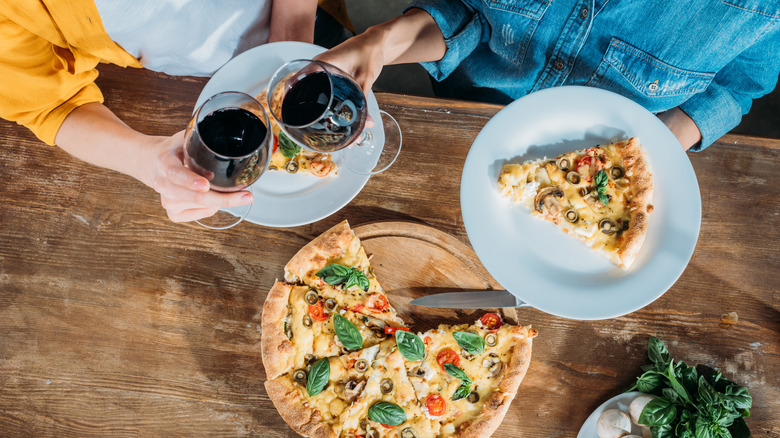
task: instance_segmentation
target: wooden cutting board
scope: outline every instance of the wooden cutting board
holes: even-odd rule
[[[471,323],[490,309],[440,309],[416,306],[408,304],[413,299],[430,294],[471,290],[494,290],[503,288],[485,269],[470,246],[453,236],[428,226],[412,222],[386,221],[362,225],[354,228],[368,255],[377,278],[401,317],[418,331],[423,331],[441,324]],[[511,322],[516,322],[516,309],[503,309],[500,313]]]

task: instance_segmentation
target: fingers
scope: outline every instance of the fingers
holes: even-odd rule
[[[212,216],[220,209],[216,208],[197,208],[195,209],[189,209],[181,211],[168,211],[168,216],[171,221],[179,223],[182,222],[188,222],[197,220]]]
[[[155,189],[157,190],[157,184],[163,181],[191,190],[202,192],[209,192],[210,186],[208,179],[195,173],[183,165],[183,150],[180,148],[174,148],[165,151],[158,155],[158,168],[157,177],[155,180]]]

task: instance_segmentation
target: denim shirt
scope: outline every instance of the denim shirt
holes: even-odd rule
[[[426,10],[438,22],[448,49],[441,60],[422,64],[434,79],[442,82],[434,88],[452,97],[506,104],[533,91],[560,85],[585,85],[609,90],[630,98],[655,114],[678,106],[699,126],[703,140],[691,150],[701,150],[735,127],[750,108],[752,100],[772,91],[780,73],[780,1],[772,0],[414,0],[410,6]]]

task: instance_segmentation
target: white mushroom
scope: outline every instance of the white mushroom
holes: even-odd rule
[[[654,397],[646,395],[642,395],[637,397],[633,399],[629,406],[629,413],[632,420],[634,424],[641,426],[647,426],[639,423],[639,418],[642,412],[645,407]]]
[[[631,433],[631,420],[627,414],[617,409],[609,409],[602,413],[597,422],[597,430],[599,438],[621,438]]]
[[[641,427],[642,434],[643,438],[653,438],[653,435],[651,429],[648,427]]]

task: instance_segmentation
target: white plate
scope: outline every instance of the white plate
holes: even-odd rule
[[[695,173],[679,142],[659,119],[631,100],[610,92],[589,87],[567,86],[547,89],[527,95],[504,108],[489,121],[476,138],[465,162],[461,183],[461,208],[467,234],[480,260],[499,283],[528,304],[548,313],[573,319],[588,320],[611,318],[635,311],[654,301],[673,285],[687,266],[697,241],[701,218],[701,200]],[[550,223],[532,216],[525,208],[501,196],[497,188],[498,177],[504,164],[558,155],[564,152],[628,138],[636,135],[645,147],[654,177],[654,211],[650,216],[647,236],[635,262],[628,271],[624,271]]]
[[[618,409],[629,415],[629,404],[637,397],[644,394],[640,392],[628,392],[616,396],[610,399],[598,407],[586,420],[578,433],[577,438],[598,438],[597,427],[597,422],[599,417],[605,410],[612,409]],[[642,436],[641,428],[632,422],[632,429],[631,433],[634,435]]]
[[[281,171],[267,171],[252,186],[254,202],[246,220],[261,225],[273,227],[290,227],[308,224],[329,216],[348,204],[361,190],[369,179],[369,175],[361,175],[349,170],[343,159],[343,154],[350,152],[350,148],[331,155],[338,168],[338,174],[322,178],[305,175],[291,174]],[[310,59],[326,50],[322,47],[300,42],[277,42],[256,47],[236,56],[216,72],[203,89],[196,103],[195,109],[213,95],[223,91],[239,91],[255,96],[265,88],[274,72],[286,62],[296,59]],[[368,99],[369,115],[375,120],[379,120],[379,108],[373,93],[369,93]]]

